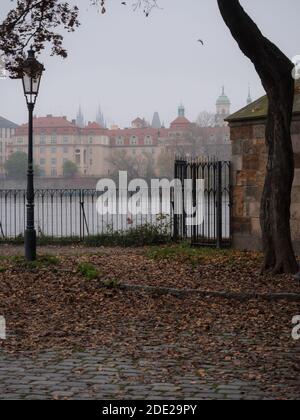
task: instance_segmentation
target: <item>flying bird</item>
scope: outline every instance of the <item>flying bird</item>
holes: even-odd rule
[[[198,38],[198,42],[200,42],[204,47],[204,43],[203,40],[199,39]]]

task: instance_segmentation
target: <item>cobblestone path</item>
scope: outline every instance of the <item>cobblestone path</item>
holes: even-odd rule
[[[199,371],[192,374],[183,372],[181,362],[171,359],[155,361],[148,359],[132,359],[121,353],[112,352],[108,348],[96,351],[78,352],[68,356],[60,352],[44,352],[34,357],[2,354],[0,358],[0,399],[159,399],[193,399],[197,400],[214,399],[256,399],[299,398],[299,393],[289,391],[285,396],[285,388],[287,384],[275,384],[272,392],[264,390],[262,386],[254,381],[245,382],[238,379],[241,372],[229,365],[215,366],[201,365],[205,374],[205,378],[199,377]],[[210,379],[210,373],[220,370],[220,375],[229,370],[231,374],[232,380],[224,382]]]

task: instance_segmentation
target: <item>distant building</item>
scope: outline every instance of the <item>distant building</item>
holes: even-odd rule
[[[34,132],[34,162],[39,166],[41,176],[48,177],[59,177],[63,176],[63,166],[66,161],[71,161],[77,164],[80,174],[85,176],[100,175],[108,175],[109,171],[108,164],[106,160],[109,156],[110,139],[105,130],[98,124],[89,122],[87,126],[83,127],[79,127],[73,122],[68,121],[66,117],[56,117],[48,114],[46,117],[34,118],[33,122]],[[28,139],[27,135],[28,125],[25,124],[17,128],[8,149],[9,154],[19,151],[27,152]]]
[[[221,96],[217,99],[216,106],[216,126],[222,127],[222,126],[226,125],[226,121],[225,123],[226,118],[230,115],[230,111],[231,103],[229,99],[225,93],[225,89],[223,85]]]
[[[14,136],[16,128],[18,127],[18,125],[0,116],[0,176],[3,177],[4,175],[4,164],[7,159],[8,155],[8,146],[10,142],[12,137]]]
[[[136,117],[136,119],[132,121],[131,126],[132,128],[136,128],[140,129],[143,128],[147,128],[149,126],[144,118],[142,119],[138,117],[137,119]]]
[[[183,104],[179,105],[176,118],[172,121],[169,128],[165,128],[160,119],[158,112],[154,113],[151,126],[144,118],[138,117],[131,122],[131,127],[122,129],[116,123],[106,130],[103,114],[99,106],[95,122],[84,123],[84,116],[80,106],[76,120],[68,121],[66,117],[57,117],[50,115],[39,118],[34,118],[34,159],[40,170],[41,176],[50,177],[62,177],[64,162],[69,160],[77,164],[80,176],[89,176],[106,177],[116,170],[113,163],[116,156],[121,151],[125,159],[127,155],[141,160],[147,155],[153,163],[156,170],[159,170],[160,161],[169,159],[168,164],[171,172],[175,155],[202,156],[210,156],[229,161],[231,157],[231,146],[229,132],[229,128],[224,120],[230,112],[230,102],[223,87],[222,93],[216,103],[216,127],[200,127],[190,121],[186,116],[186,111]],[[6,148],[6,156],[18,150],[27,152],[27,134],[28,126],[25,124],[17,128]],[[163,154],[165,159],[160,159]]]
[[[224,122],[218,126],[212,127],[200,127],[188,120],[185,114],[185,107],[181,104],[178,109],[178,117],[170,124],[170,128],[161,132],[167,137],[160,139],[161,145],[173,155],[187,155],[191,157],[202,156],[209,156],[218,158],[222,160],[230,160],[231,154],[231,146],[229,133],[229,129]]]
[[[173,130],[184,130],[184,131],[190,127],[192,123],[185,117],[185,107],[181,104],[178,108],[178,117],[172,122],[171,123],[170,128]]]

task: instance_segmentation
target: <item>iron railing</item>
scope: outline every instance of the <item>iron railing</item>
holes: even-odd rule
[[[191,238],[192,244],[196,246],[212,246],[223,247],[230,246],[231,242],[231,185],[230,181],[231,177],[231,165],[229,161],[220,161],[215,159],[205,158],[190,159],[181,157],[176,159],[175,164],[175,178],[180,179],[183,184],[184,179],[192,179],[194,207],[196,204],[196,182],[199,178],[204,180],[204,186],[203,213],[204,219],[202,224],[190,226],[187,226],[186,221],[187,218],[185,214],[179,215],[174,215],[174,233],[176,237]]]
[[[98,213],[96,206],[98,198],[104,193],[95,190],[83,189],[37,189],[35,192],[35,227],[39,236],[45,236],[55,238],[61,238],[74,237],[82,239],[87,236],[93,236],[103,234],[110,234],[116,232],[125,232],[130,229],[146,225],[154,225],[162,231],[167,232],[172,236],[172,223],[173,219],[172,214],[167,215],[157,214],[152,215],[150,211],[145,214],[121,214],[117,203],[117,210],[116,214],[111,214],[103,212]],[[16,238],[24,235],[26,218],[26,190],[0,190],[0,238]],[[151,198],[144,195],[141,199],[141,206],[145,200],[150,209]],[[119,196],[119,191],[117,190],[115,195]],[[127,193],[129,199],[131,194]]]
[[[163,189],[155,196],[156,206],[159,210],[155,215],[150,211],[153,198],[149,193],[143,194],[140,199],[140,206],[146,204],[149,211],[134,216],[120,212],[117,201],[116,206],[117,212],[113,214],[97,211],[97,202],[103,192],[87,189],[35,189],[35,225],[38,235],[56,238],[66,238],[71,237],[83,239],[87,236],[93,236],[118,232],[125,232],[131,229],[146,225],[156,226],[161,231],[177,239],[181,238],[190,239],[193,245],[214,246],[223,247],[231,244],[231,227],[230,223],[231,213],[230,162],[223,162],[212,160],[191,160],[182,158],[175,161],[175,177],[181,181],[183,190],[179,196],[179,200],[184,200],[184,179],[191,179],[193,187],[193,206],[197,198],[195,192],[195,184],[197,179],[204,179],[203,213],[204,217],[203,224],[187,226],[187,216],[184,211],[180,214],[175,214],[176,197],[173,193],[165,195]],[[26,190],[0,190],[0,239],[16,238],[24,235],[26,218]],[[133,193],[126,192],[126,199],[132,197]],[[169,205],[169,213],[163,210]],[[116,193],[118,198],[120,193],[117,189]],[[184,209],[184,204],[180,203]]]

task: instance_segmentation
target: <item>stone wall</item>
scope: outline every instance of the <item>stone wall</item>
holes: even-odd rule
[[[231,123],[231,129],[233,180],[232,178],[233,190],[232,229],[233,231],[233,246],[240,249],[261,249],[261,233],[259,217],[260,207],[260,203],[263,187],[266,168],[267,157],[265,143],[265,120],[257,121],[253,122]],[[296,252],[300,254],[300,118],[295,116],[292,125],[292,135],[295,158],[295,177],[292,194],[291,217],[291,226],[294,245]]]

